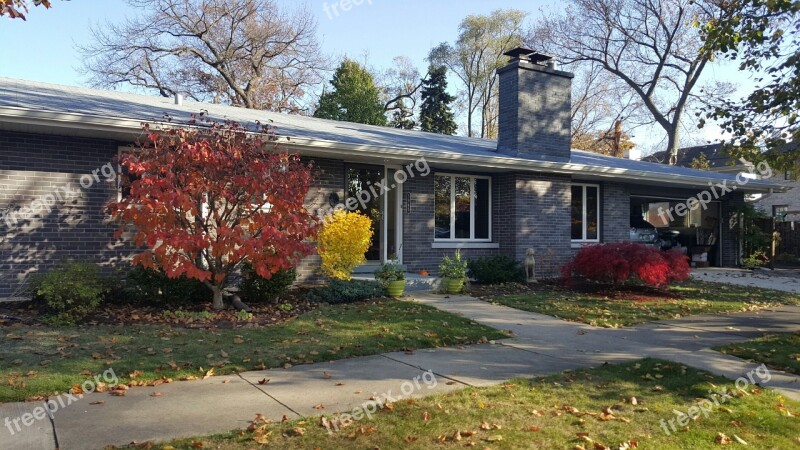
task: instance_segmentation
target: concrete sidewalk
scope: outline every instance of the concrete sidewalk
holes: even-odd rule
[[[129,390],[125,398],[94,393],[55,413],[52,419],[41,420],[11,436],[6,429],[0,430],[0,450],[56,448],[56,441],[61,450],[101,449],[106,446],[211,434],[245,428],[257,413],[274,420],[349,411],[376,398],[390,397],[397,400],[472,386],[484,386],[500,383],[514,377],[528,377],[649,357],[673,360],[734,379],[749,371],[755,365],[711,351],[709,347],[748,339],[767,331],[800,331],[800,307],[788,307],[754,313],[692,317],[615,330],[562,321],[551,317],[496,305],[465,296],[444,296],[420,292],[415,294],[413,300],[464,316],[483,324],[514,332],[514,338],[487,344],[391,353],[367,357],[257,372]],[[773,378],[767,386],[780,389],[788,397],[800,399],[800,384],[798,377],[773,371]],[[35,403],[0,404],[0,418],[16,418],[42,404]],[[429,370],[435,375],[436,385],[419,382]]]
[[[755,270],[755,271],[741,269],[719,268],[704,268],[692,270],[692,278],[699,281],[722,283],[742,286],[763,288],[793,293],[800,293],[800,277],[794,276],[780,276],[780,271]]]

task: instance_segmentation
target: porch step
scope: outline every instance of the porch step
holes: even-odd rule
[[[438,290],[441,281],[439,278],[430,276],[423,276],[413,273],[405,273],[406,283],[406,291],[433,291]],[[352,279],[356,280],[369,281],[374,281],[374,275],[371,273],[368,274],[364,273],[353,273]]]
[[[364,274],[373,275],[375,271],[380,268],[380,263],[368,263],[357,267],[353,270],[353,274]],[[407,270],[407,266],[403,265],[398,266],[404,270]]]

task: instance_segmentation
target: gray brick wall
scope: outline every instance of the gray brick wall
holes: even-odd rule
[[[103,208],[104,204],[116,195],[116,183],[103,180],[67,199],[61,194],[65,201],[57,201],[49,212],[45,209],[15,224],[12,219],[0,221],[0,298],[14,296],[29,275],[45,271],[68,257],[96,262],[108,268],[128,258],[131,249],[114,239],[115,228],[106,223]],[[106,140],[0,132],[0,210],[24,208],[43,196],[54,195],[67,185],[73,190],[79,190],[81,176],[88,174],[111,161],[117,151],[118,143]]]
[[[406,182],[403,187],[405,196],[410,197],[411,205],[410,211],[404,208],[403,229],[404,238],[403,247],[403,259],[410,272],[417,272],[424,269],[432,273],[436,273],[443,257],[455,253],[456,249],[433,249],[432,245],[434,241],[434,175],[436,168],[428,177],[416,177]],[[500,190],[496,178],[492,178],[492,232],[496,242],[500,242],[497,237],[505,236],[503,249],[463,249],[461,252],[463,256],[470,259],[494,254],[503,251],[510,254],[512,248],[508,240],[505,212],[499,209],[502,204],[498,196]]]
[[[616,183],[603,183],[601,186],[601,240],[605,243],[623,242],[629,240],[630,236],[630,193],[627,185]]]
[[[569,161],[571,150],[571,88],[572,74],[521,61],[515,61],[498,71],[499,84],[498,152],[532,158]]]
[[[314,184],[309,191],[305,202],[308,209],[315,214],[324,213],[330,211],[329,197],[330,193],[337,193],[341,200],[345,200],[345,170],[343,161],[316,158],[312,160],[314,168],[315,178]],[[297,269],[299,282],[313,282],[322,279],[319,269],[320,261],[319,255],[313,254],[303,259],[298,265]]]
[[[535,251],[537,264],[537,276],[542,277],[558,276],[560,267],[572,257],[570,233],[571,203],[570,177],[544,174],[516,174],[514,182],[515,190],[515,245],[514,254],[518,260],[524,261],[527,249],[532,247]]]

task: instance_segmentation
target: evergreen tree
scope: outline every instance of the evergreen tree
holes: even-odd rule
[[[442,66],[436,68],[432,66],[429,70],[429,75],[423,84],[421,96],[423,101],[421,107],[420,116],[421,130],[442,134],[451,135],[455,134],[457,127],[450,105],[456,98],[447,93],[446,67]]]
[[[314,114],[315,117],[350,122],[386,126],[386,120],[384,113],[384,107],[380,99],[380,91],[376,85],[374,78],[368,70],[353,60],[345,59],[337,69],[331,82],[333,90],[322,94],[318,107]]]

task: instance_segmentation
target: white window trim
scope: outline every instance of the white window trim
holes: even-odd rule
[[[492,180],[490,176],[473,175],[454,173],[436,172],[434,176],[450,177],[450,235],[455,237],[455,178],[470,178],[470,238],[456,238],[452,237],[447,239],[436,238],[434,229],[434,243],[465,243],[474,242],[479,243],[492,241]],[[483,179],[488,180],[488,193],[489,197],[488,208],[488,238],[475,239],[475,179]],[[435,201],[435,191],[434,193],[434,203]]]
[[[571,187],[579,186],[582,187],[582,202],[583,206],[582,217],[582,239],[571,239],[572,244],[585,244],[600,243],[601,241],[602,228],[601,223],[602,216],[601,211],[601,190],[599,184],[577,183],[571,183]],[[587,239],[587,206],[586,202],[587,194],[587,187],[595,187],[597,190],[597,239]]]

